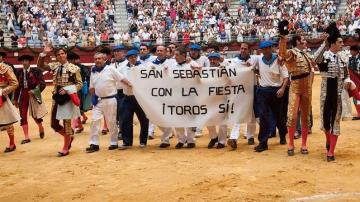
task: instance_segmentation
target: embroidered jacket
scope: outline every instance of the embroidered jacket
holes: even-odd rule
[[[325,51],[323,55],[323,61],[319,64],[319,68],[321,76],[327,78],[339,78],[343,80],[347,78],[348,77],[347,64],[345,59],[338,54],[333,53],[330,51]]]
[[[12,67],[4,63],[0,63],[0,87],[2,90],[2,95],[6,96],[7,95],[15,90],[18,86],[18,81],[12,69]]]
[[[325,44],[323,43],[313,56],[312,56],[306,52],[302,51],[297,48],[292,48],[294,49],[287,50],[287,39],[283,37],[281,37],[279,43],[279,54],[280,58],[284,60],[287,68],[291,76],[296,76],[311,72],[313,67],[314,69],[316,66],[316,61],[318,61],[322,54],[325,49]]]

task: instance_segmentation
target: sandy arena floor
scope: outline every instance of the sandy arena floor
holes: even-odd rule
[[[360,121],[350,121],[342,122],[342,134],[339,139],[336,154],[336,161],[332,163],[326,162],[325,137],[319,129],[319,96],[320,80],[317,76],[314,84],[313,101],[314,123],[313,132],[308,139],[310,155],[306,156],[299,154],[299,147],[302,140],[296,140],[296,156],[288,157],[286,152],[287,147],[278,144],[278,138],[271,138],[269,150],[262,153],[255,153],[252,146],[247,145],[246,139],[240,139],[237,151],[231,151],[228,147],[222,150],[212,149],[207,149],[208,135],[204,131],[204,136],[198,139],[196,149],[187,149],[175,150],[176,139],[171,139],[171,149],[159,149],[160,133],[156,132],[156,139],[148,141],[149,145],[144,149],[139,149],[138,137],[133,148],[125,151],[107,151],[109,136],[101,136],[101,151],[88,155],[84,151],[88,144],[89,122],[85,126],[85,131],[81,134],[76,136],[70,155],[64,158],[54,157],[62,146],[62,138],[51,130],[49,123],[49,115],[45,117],[46,137],[42,141],[38,136],[34,121],[30,120],[32,143],[24,145],[19,144],[23,137],[20,125],[16,123],[16,136],[17,148],[16,152],[8,154],[0,153],[0,201],[139,201],[335,201],[360,201],[360,133]],[[2,151],[7,144],[8,138],[5,132],[1,132],[0,139],[0,144]],[[47,87],[45,97],[49,111],[51,106],[50,95],[51,87]],[[138,127],[135,132],[138,136]],[[89,119],[92,113],[88,113]]]

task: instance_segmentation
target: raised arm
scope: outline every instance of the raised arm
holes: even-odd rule
[[[286,61],[290,61],[293,57],[293,54],[287,50],[287,41],[286,36],[280,36],[279,45],[279,55],[283,61],[284,59],[285,63]]]
[[[52,46],[50,44],[46,44],[42,53],[40,53],[38,58],[37,65],[38,68],[44,71],[50,71],[51,69],[49,65],[45,61],[45,57],[47,57],[52,50]]]
[[[112,67],[110,67],[113,73],[113,75],[115,78],[115,80],[126,85],[126,86],[130,87],[132,86],[130,82],[124,75],[114,68]]]
[[[324,34],[320,37],[325,41],[322,44],[312,56],[312,59],[317,63],[321,63],[323,59],[323,55],[326,50],[326,43],[328,35],[329,34]]]

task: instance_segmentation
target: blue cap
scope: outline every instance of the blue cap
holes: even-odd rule
[[[194,50],[201,51],[201,46],[197,44],[192,44],[191,46],[190,44],[190,49]]]
[[[138,55],[138,51],[133,49],[131,50],[129,50],[126,55],[126,57],[129,57],[134,55]]]
[[[268,47],[272,47],[273,46],[273,42],[269,40],[265,41],[260,42],[259,47],[261,49],[267,48]]]
[[[113,46],[113,51],[116,51],[125,50],[125,47],[122,45],[118,45],[114,47]]]
[[[208,56],[209,60],[211,58],[215,58],[220,59],[221,57],[221,55],[220,54],[216,52],[211,52],[213,53],[209,53]]]

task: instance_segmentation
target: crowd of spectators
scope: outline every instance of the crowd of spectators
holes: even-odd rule
[[[343,16],[336,18],[337,5],[334,1],[310,0],[291,0],[287,1],[275,0],[239,0],[238,15],[235,17],[230,15],[229,8],[231,1],[218,0],[130,0],[127,2],[128,14],[128,18],[130,22],[130,33],[131,37],[136,44],[139,41],[151,41],[155,43],[162,43],[163,41],[178,42],[186,44],[193,42],[200,42],[207,43],[211,41],[222,42],[252,40],[270,39],[277,36],[277,25],[280,20],[284,19],[288,19],[290,23],[289,28],[293,33],[300,29],[313,36],[310,37],[317,37],[331,21],[337,20],[340,29],[344,35],[353,35],[358,26],[359,16],[354,14],[355,10],[359,11],[359,4],[355,3],[359,1],[352,1],[348,5],[348,12]],[[127,36],[123,41],[127,42],[131,39]]]
[[[60,46],[73,46],[75,45],[92,46],[103,43],[108,43],[116,32],[113,29],[115,9],[113,1],[105,0],[83,0],[81,4],[76,0],[32,0],[28,1],[22,0],[10,0],[2,3],[1,12],[6,14],[6,26],[13,39],[12,44],[13,48],[17,46],[22,47],[28,44],[40,44],[48,41]]]
[[[357,31],[356,30],[356,29],[360,29],[360,0],[347,0],[347,7],[345,13],[345,15],[340,17],[338,24],[339,28],[343,33],[342,34],[347,31],[352,34]]]
[[[231,15],[229,8],[233,1],[229,0],[127,0],[126,5],[129,24],[129,32],[119,33],[113,29],[115,9],[114,0],[86,0],[80,5],[77,0],[34,0],[29,1],[19,0],[10,0],[3,4],[1,9],[7,16],[7,27],[10,31],[13,40],[11,45],[20,47],[33,43],[50,41],[54,44],[62,46],[72,46],[76,45],[87,46],[93,46],[107,43],[137,45],[143,42],[160,44],[167,42],[188,44],[193,42],[198,43],[241,41],[248,41],[270,39],[277,36],[277,24],[282,19],[288,19],[290,32],[295,32],[300,29],[314,37],[318,36],[330,22],[336,20],[342,35],[354,35],[356,29],[360,27],[360,0],[347,0],[347,8],[343,15],[336,17],[337,5],[339,1],[321,0],[239,0],[239,6],[237,10],[237,16]],[[16,33],[16,26],[20,31]],[[44,4],[43,1],[49,2]]]

